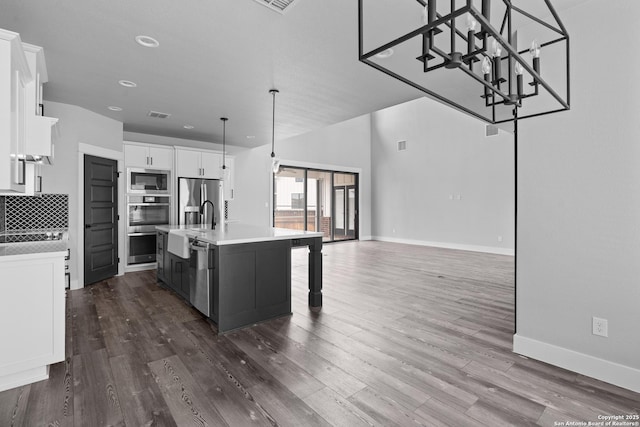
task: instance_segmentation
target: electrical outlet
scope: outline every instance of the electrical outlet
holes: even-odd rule
[[[592,321],[592,333],[599,336],[608,337],[608,323],[607,319],[598,318],[593,316]]]
[[[497,239],[498,242],[503,242],[503,236],[498,236]]]

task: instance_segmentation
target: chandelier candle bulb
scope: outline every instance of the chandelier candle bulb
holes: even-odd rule
[[[491,60],[487,57],[485,56],[482,62],[482,71],[484,75],[484,81],[490,84],[491,82],[490,76],[492,68],[491,65]],[[485,84],[484,91],[484,97],[487,98],[489,97],[489,89]]]
[[[493,66],[494,74],[494,83],[500,90],[500,84],[502,79],[501,66],[501,62],[502,58],[501,57],[502,49],[498,42],[494,38],[493,45],[493,52],[494,62]]]
[[[517,92],[518,98],[522,98],[523,94],[523,75],[524,69],[522,65],[520,63],[516,62],[515,69],[517,85]]]
[[[475,28],[478,22],[470,16],[468,16],[467,25],[467,53],[470,55],[475,49],[475,42],[474,38],[475,34]],[[472,66],[473,60],[471,57],[469,65]]]
[[[535,39],[534,41],[533,39],[531,46],[529,50],[529,52],[532,56],[533,60],[533,67],[535,72],[539,74],[540,72],[540,46]]]

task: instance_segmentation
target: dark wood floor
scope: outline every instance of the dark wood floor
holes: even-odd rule
[[[561,369],[515,355],[511,352],[513,324],[513,258],[502,256],[374,242],[350,242],[324,246],[324,307],[320,313],[309,312],[306,302],[306,251],[300,248],[293,253],[293,315],[219,337],[214,328],[182,300],[156,284],[154,272],[132,273],[69,293],[67,316],[67,360],[52,367],[49,380],[0,393],[0,426],[221,426],[277,425],[288,426],[421,426],[534,425],[553,426],[555,422],[598,420],[598,415],[636,415],[640,408],[640,395]]]

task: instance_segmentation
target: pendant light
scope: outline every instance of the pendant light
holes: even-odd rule
[[[225,117],[220,118],[220,119],[223,123],[223,162],[222,166],[223,172],[223,179],[228,182],[228,177],[229,173],[228,169],[226,165],[226,123],[229,119]]]
[[[275,143],[275,103],[276,95],[280,91],[276,89],[272,89],[268,92],[271,93],[273,98],[272,119],[272,150],[271,154],[272,162],[272,169],[273,173],[278,173],[280,166],[280,162],[275,159],[275,153],[274,149]]]

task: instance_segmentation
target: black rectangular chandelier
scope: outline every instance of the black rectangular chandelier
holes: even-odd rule
[[[506,0],[460,0],[358,0],[359,34],[359,57],[360,61],[422,91],[431,97],[489,123],[496,124],[568,110],[570,106],[570,91],[569,36],[550,0],[523,0],[519,2]]]

